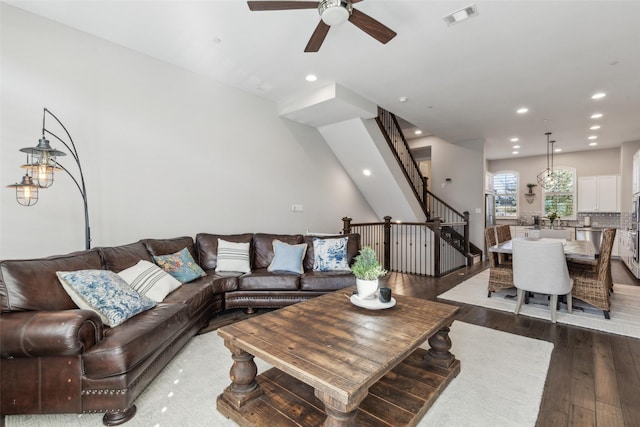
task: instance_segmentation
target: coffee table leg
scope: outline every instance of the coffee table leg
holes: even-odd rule
[[[368,395],[368,390],[366,389],[353,396],[351,403],[345,404],[337,400],[331,396],[316,389],[314,395],[324,403],[327,417],[324,422],[323,427],[347,427],[356,426],[356,417],[358,410],[359,403]]]
[[[222,397],[229,403],[238,409],[247,402],[261,395],[263,390],[258,386],[255,380],[257,372],[257,367],[254,361],[254,356],[228,342],[225,341],[225,345],[229,348],[232,354],[232,358],[234,362],[230,370],[230,376],[232,383],[225,389]]]
[[[445,326],[432,336],[428,340],[430,348],[424,358],[424,360],[433,365],[448,368],[452,365],[455,360],[455,356],[451,353],[449,351],[451,347],[451,341],[449,335],[450,327]]]

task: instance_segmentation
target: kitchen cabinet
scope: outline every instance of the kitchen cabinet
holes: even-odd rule
[[[512,237],[546,238],[553,238],[569,240],[574,240],[575,236],[575,232],[574,228],[548,229],[535,229],[530,226],[511,226],[511,231]]]
[[[582,177],[578,179],[578,212],[620,212],[618,192],[619,192],[619,175],[611,175],[609,176],[600,176]]]
[[[494,192],[494,174],[489,172],[485,172],[485,183],[484,188],[486,193],[489,193],[493,194]]]

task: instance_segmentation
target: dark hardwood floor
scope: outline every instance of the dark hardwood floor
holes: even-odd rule
[[[546,320],[535,319],[469,305],[458,304],[461,308],[456,320],[528,337],[552,342],[554,346],[536,427],[559,426],[640,427],[640,340],[632,338],[552,323]],[[440,294],[450,289],[471,276],[487,268],[487,263],[481,263],[437,279],[398,273],[391,273],[381,281],[393,289],[394,293],[433,300]],[[640,285],[640,281],[634,278],[620,261],[614,260],[611,265],[614,283]],[[249,317],[239,309],[213,318],[206,331]],[[517,425],[518,414],[513,414],[514,426]],[[514,377],[520,373],[514,372]]]

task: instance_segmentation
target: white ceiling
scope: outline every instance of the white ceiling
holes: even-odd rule
[[[448,27],[442,17],[473,3],[469,1],[443,1],[365,0],[353,6],[399,33],[384,46],[350,23],[331,28],[319,53],[302,52],[319,19],[316,9],[250,12],[245,1],[55,1],[7,1],[12,5],[236,87],[281,104],[334,81],[389,110],[425,131],[453,143],[485,140],[487,159],[513,158],[511,137],[520,137],[520,157],[546,153],[545,132],[552,131],[557,146],[566,152],[588,150],[588,135],[598,135],[596,150],[640,139],[640,1],[491,1],[475,0],[479,16]],[[608,93],[604,100],[592,100],[590,96],[599,90]],[[318,81],[311,83],[304,81],[309,72],[318,75]],[[529,113],[519,116],[514,110],[527,105]],[[589,119],[595,111],[605,114],[601,120]],[[603,127],[596,132],[588,130],[596,121]],[[408,97],[407,102],[399,103],[399,97]]]

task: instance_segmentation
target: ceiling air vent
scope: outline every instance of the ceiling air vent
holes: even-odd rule
[[[443,19],[448,25],[452,25],[460,22],[467,19],[478,15],[478,11],[476,5],[471,5],[464,8],[454,12],[444,17]]]

